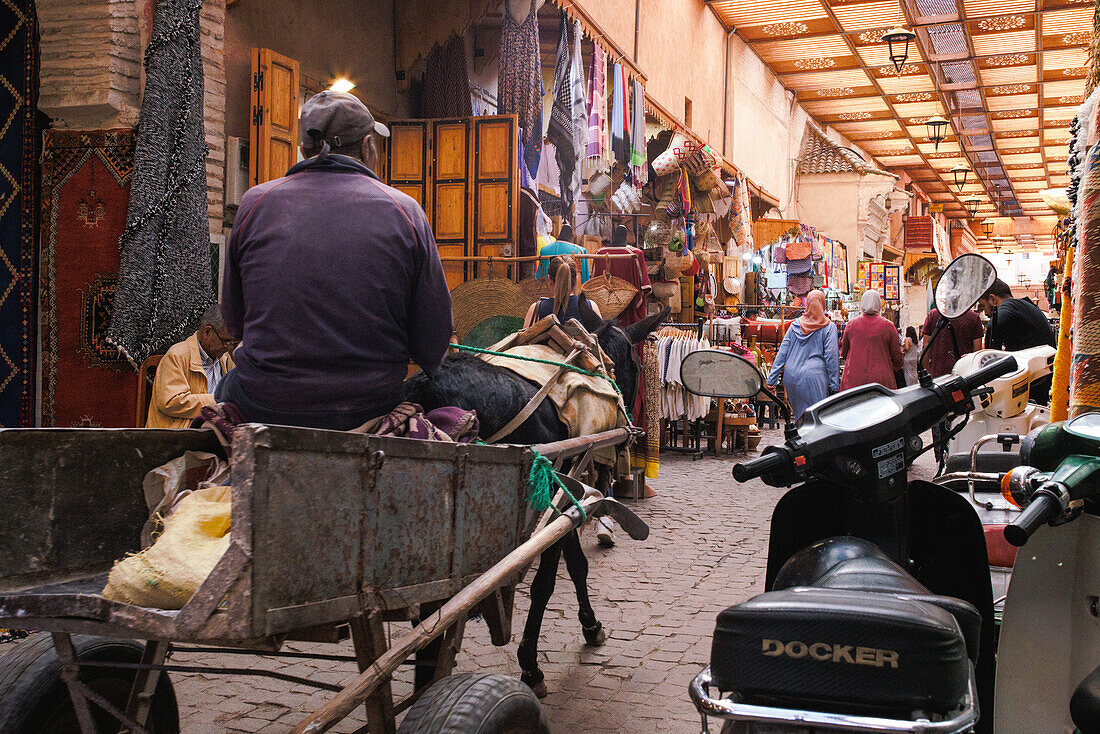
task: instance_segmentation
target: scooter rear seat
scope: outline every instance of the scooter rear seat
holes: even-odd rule
[[[909,718],[915,710],[945,714],[962,706],[969,689],[970,664],[963,636],[953,615],[938,606],[906,594],[838,588],[798,587],[762,594],[720,613],[712,645],[711,668],[714,683],[720,691],[737,693],[746,702],[802,709],[808,708]],[[830,581],[840,584],[843,574]]]

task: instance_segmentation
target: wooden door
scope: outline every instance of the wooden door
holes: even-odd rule
[[[515,115],[473,117],[474,154],[472,158],[473,186],[471,221],[473,230],[471,254],[481,256],[516,256],[518,221],[518,180],[517,123]],[[494,264],[492,270],[494,275],[512,276],[512,267],[498,266]],[[476,274],[486,275],[489,269],[479,262]]]
[[[469,146],[470,138],[471,118],[433,120],[431,134],[432,162],[431,201],[430,218],[441,257],[470,255],[470,227],[469,216],[471,151]],[[443,262],[449,288],[453,288],[466,280],[474,269],[469,264],[458,262]]]
[[[250,150],[249,163],[250,185],[256,185],[282,176],[297,162],[299,101],[299,69],[298,62],[268,49],[254,48],[252,52],[252,115],[250,129]]]

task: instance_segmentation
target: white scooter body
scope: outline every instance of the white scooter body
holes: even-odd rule
[[[952,373],[965,376],[973,373],[983,366],[1007,354],[1014,356],[1021,368],[986,385],[993,390],[993,394],[981,398],[964,429],[948,443],[948,455],[968,453],[976,441],[985,435],[1006,433],[1025,436],[1033,429],[1050,422],[1049,408],[1027,403],[1030,383],[1051,373],[1056,349],[1045,345],[1011,353],[995,350],[983,350],[966,355],[956,363]],[[997,443],[989,443],[981,448],[979,452],[993,452],[1002,450]]]
[[[1075,729],[1070,717],[1069,702],[1078,684],[1100,664],[1100,568],[1100,517],[1083,514],[1074,521],[1055,527],[1043,526],[1018,553],[1008,593],[998,649],[995,708],[995,731],[999,734],[1071,734]]]

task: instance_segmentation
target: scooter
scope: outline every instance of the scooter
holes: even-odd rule
[[[1046,407],[1028,402],[1029,389],[1032,382],[1051,374],[1056,351],[1053,347],[1043,345],[1011,353],[1020,369],[990,382],[976,399],[976,405],[968,423],[948,443],[947,472],[959,472],[969,470],[972,464],[971,449],[981,441],[976,471],[1005,473],[1019,463],[1018,439],[1014,442],[1006,437],[1021,437],[1050,422],[1050,410]],[[962,356],[953,369],[954,374],[965,376],[1010,353],[997,350],[983,350]],[[982,441],[989,435],[1004,437],[999,441]]]
[[[995,719],[996,732],[1073,732],[1075,727],[1083,734],[1100,733],[1100,594],[1100,414],[1092,413],[1036,429],[1021,442],[1021,465],[1004,477],[1004,495],[1023,510],[1004,530],[1004,539],[1017,546],[1025,546],[1018,555],[1006,601],[998,652]]]
[[[798,426],[787,423],[784,445],[768,447],[760,458],[734,466],[734,477],[741,483],[760,476],[768,485],[791,487],[773,511],[764,594],[723,611],[717,621],[710,664],[691,684],[688,692],[701,715],[704,733],[710,716],[725,720],[724,733],[804,733],[808,731],[943,732],[992,731],[993,672],[993,600],[982,524],[964,496],[925,481],[909,481],[906,470],[925,450],[920,435],[942,421],[964,418],[974,407],[973,397],[984,384],[1017,370],[1015,360],[1007,355],[966,376],[948,375],[934,381],[924,373],[920,385],[894,391],[872,383],[831,396],[809,408]],[[717,397],[756,395],[764,379],[752,364],[726,353],[707,351],[687,356],[682,367],[682,384],[692,393]],[[938,310],[949,320],[969,310],[997,276],[992,264],[978,255],[962,255],[947,267],[935,294]]]

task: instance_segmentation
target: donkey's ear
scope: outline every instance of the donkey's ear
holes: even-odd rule
[[[631,344],[637,344],[644,340],[647,336],[657,329],[661,323],[665,321],[671,312],[670,307],[666,306],[657,313],[651,315],[642,320],[630,325],[624,329],[629,339]]]

